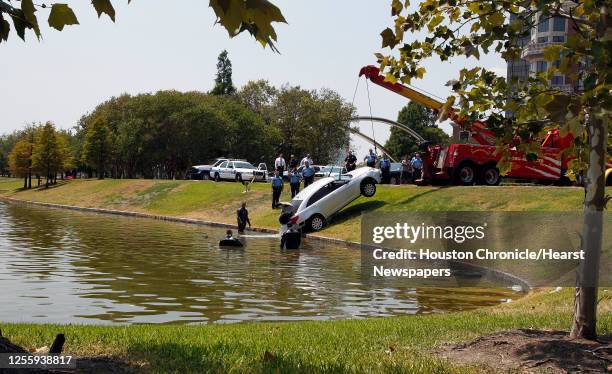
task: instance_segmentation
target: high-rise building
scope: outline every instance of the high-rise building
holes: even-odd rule
[[[517,42],[522,49],[521,58],[513,61],[508,61],[507,79],[509,80],[515,77],[520,81],[529,76],[533,76],[539,73],[546,72],[549,67],[549,62],[544,59],[543,52],[545,48],[551,45],[565,43],[567,39],[574,31],[570,24],[570,20],[567,17],[538,14],[536,17],[535,27],[531,28],[529,36]],[[582,89],[581,82],[574,81],[569,77],[557,72],[550,80],[550,85],[554,88],[568,92],[576,92]],[[560,61],[552,62],[558,66]],[[567,2],[567,7],[574,3]]]

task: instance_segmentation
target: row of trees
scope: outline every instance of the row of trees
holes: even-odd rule
[[[57,131],[53,123],[49,122],[43,125],[29,127],[23,130],[20,139],[15,142],[7,158],[9,167],[13,175],[24,178],[24,188],[32,188],[32,176],[36,175],[40,181],[40,176],[44,176],[46,179],[45,183],[46,187],[57,182],[57,175],[73,167],[73,156],[70,147],[67,133],[63,132]]]
[[[248,83],[235,93],[216,95],[198,92],[160,91],[154,94],[123,95],[109,99],[81,118],[73,132],[57,131],[52,124],[32,125],[25,129],[0,138],[0,149],[12,174],[30,179],[32,174],[48,176],[51,184],[55,176],[73,167],[101,178],[108,176],[115,178],[182,178],[191,166],[221,156],[247,159],[255,163],[262,162],[271,163],[278,152],[301,154],[309,153],[321,163],[333,161],[342,149],[348,147],[349,139],[348,127],[353,110],[338,94],[330,90],[311,91],[292,86],[274,87],[264,80]],[[45,139],[47,157],[43,160],[36,160],[36,145]]]

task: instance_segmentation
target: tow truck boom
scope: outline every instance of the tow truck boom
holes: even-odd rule
[[[444,103],[400,83],[393,83],[386,81],[384,77],[380,75],[380,71],[378,67],[371,65],[363,67],[360,71],[359,76],[364,76],[374,83],[409,99],[435,111],[439,112],[443,109]],[[495,145],[495,136],[493,132],[488,129],[485,124],[479,121],[474,122],[466,126],[463,120],[457,116],[453,109],[448,116],[454,123],[463,129],[469,131],[472,138],[478,143],[484,145]]]

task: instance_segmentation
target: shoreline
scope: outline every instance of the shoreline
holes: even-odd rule
[[[63,209],[84,212],[150,219],[179,223],[215,227],[219,227],[236,229],[237,225],[213,221],[147,213],[112,209],[85,207],[72,205],[42,202],[12,198],[0,195],[0,201],[7,201],[12,203],[39,206],[57,209]],[[448,260],[449,263],[466,267],[472,270],[483,272],[483,276],[501,283],[516,285],[521,287],[521,293],[526,295],[532,292],[533,288],[527,281],[513,274],[506,272],[457,260]],[[306,234],[306,238],[327,243],[340,244],[349,248],[358,249],[362,249],[362,244],[357,242],[317,235],[310,234]],[[276,234],[280,231],[259,227],[251,227],[245,231]]]

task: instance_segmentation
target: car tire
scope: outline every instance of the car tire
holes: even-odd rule
[[[235,179],[236,182],[238,182],[242,183],[242,178],[241,174],[236,174]]]
[[[319,231],[325,226],[326,222],[325,218],[321,215],[319,214],[315,214],[308,219],[307,223],[307,227],[310,231],[314,232]]]
[[[470,162],[465,162],[455,169],[454,178],[455,184],[462,185],[473,185],[475,181],[476,177],[476,170],[475,165]]]
[[[219,173],[215,173],[214,176],[214,180],[215,182],[219,182],[220,180],[220,178]]]
[[[501,180],[501,176],[498,169],[495,165],[486,165],[482,170],[480,178],[482,184],[489,186],[498,186]]]
[[[361,190],[361,194],[366,197],[373,197],[376,192],[376,183],[375,181],[371,179],[366,179],[368,180],[363,181],[360,188]]]

